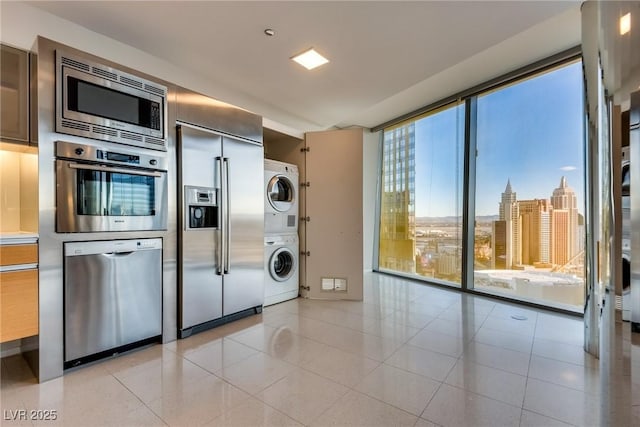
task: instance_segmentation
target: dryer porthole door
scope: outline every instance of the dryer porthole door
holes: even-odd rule
[[[269,202],[274,209],[279,212],[286,212],[290,210],[295,199],[295,188],[291,180],[283,175],[275,175],[268,182],[266,191]]]
[[[285,281],[291,277],[296,268],[294,255],[290,249],[286,248],[278,248],[271,256],[269,263],[269,273],[273,279],[280,282]]]

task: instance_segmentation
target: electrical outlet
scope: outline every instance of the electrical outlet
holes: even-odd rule
[[[334,289],[337,291],[347,291],[347,280],[342,278],[336,278],[334,281]]]
[[[323,292],[324,291],[328,291],[334,290],[334,286],[335,286],[333,278],[324,278],[323,276],[321,284]]]

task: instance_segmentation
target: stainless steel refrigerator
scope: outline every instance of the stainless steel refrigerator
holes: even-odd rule
[[[178,197],[180,209],[179,248],[179,336],[183,337],[245,315],[261,312],[264,299],[263,266],[264,247],[263,242],[264,199],[263,192],[263,143],[225,134],[190,124],[178,122],[177,131],[179,174],[178,179]]]

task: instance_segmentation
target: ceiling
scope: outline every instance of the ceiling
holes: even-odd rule
[[[580,36],[580,1],[448,1],[390,2],[259,1],[207,2],[46,1],[28,3],[36,7],[174,64],[239,94],[240,104],[230,97],[221,100],[245,108],[283,125],[302,131],[357,125],[371,127],[516,68],[578,44]],[[329,59],[330,63],[309,72],[288,58],[312,46]],[[266,28],[274,29],[276,36],[268,37],[263,33]]]

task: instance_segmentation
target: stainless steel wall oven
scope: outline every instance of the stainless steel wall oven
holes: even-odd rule
[[[75,232],[95,232],[167,230],[167,157],[150,155],[114,147],[105,147],[56,141],[56,231],[60,233]]]

